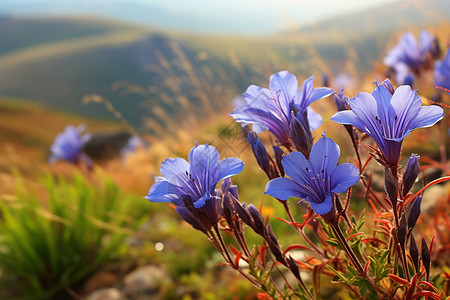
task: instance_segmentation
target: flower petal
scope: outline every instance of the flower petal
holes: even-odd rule
[[[190,167],[188,162],[184,159],[180,158],[168,158],[163,162],[161,164],[160,171],[162,176],[169,182],[174,185],[179,186],[185,186],[187,183],[187,177],[186,172],[188,172]]]
[[[308,196],[305,200],[309,202],[311,206],[311,207],[316,214],[323,215],[329,212],[330,212],[333,207],[333,200],[331,196],[329,195],[327,195],[325,200],[321,203],[317,203],[311,200],[313,199],[309,197]]]
[[[443,118],[444,114],[445,116],[443,109],[439,106],[435,105],[431,105],[429,106],[424,106],[420,107],[420,109],[418,113],[410,126],[411,126],[411,130],[424,127],[429,127],[433,125]]]
[[[394,120],[395,114],[391,104],[391,98],[393,98],[393,95],[389,92],[385,86],[381,85],[377,85],[377,86],[371,94],[376,100],[377,102],[377,114],[378,118],[380,118],[383,124],[388,124],[388,122],[390,122]]]
[[[202,190],[211,192],[215,189],[215,185],[218,181],[215,176],[217,176],[217,170],[220,158],[220,156],[217,150],[214,146],[206,145],[199,145],[193,148],[192,148],[188,156],[190,165],[190,171],[189,173],[197,177],[193,179],[200,181],[200,185]]]
[[[395,112],[395,116],[398,118],[394,122],[394,132],[398,133],[392,138],[398,137],[411,128],[411,121],[415,118],[419,111],[421,107],[422,101],[415,91],[410,88],[412,87],[405,85],[397,88],[394,93],[392,97],[391,104]]]
[[[269,181],[266,185],[265,189],[265,193],[271,196],[282,200],[286,200],[292,197],[303,197],[304,195],[301,189],[300,185],[287,178],[279,177],[281,178],[276,178]]]
[[[155,177],[155,182],[150,188],[147,196],[144,198],[152,202],[171,202],[177,205],[181,205],[182,201],[180,196],[182,192],[177,186],[175,186],[162,177]]]
[[[342,193],[346,191],[350,186],[352,186],[358,182],[360,178],[360,173],[358,169],[354,165],[350,163],[343,163],[334,169],[331,175],[331,191],[335,193]]]
[[[313,82],[314,76],[311,76],[302,83],[302,86],[300,92],[300,98],[294,101],[295,105],[299,107],[301,111],[304,111],[309,104],[308,105],[308,100],[313,92],[314,88],[313,87]]]
[[[289,103],[293,100],[300,99],[300,92],[298,82],[296,76],[286,71],[281,71],[271,76],[269,86],[272,93],[276,93],[280,92],[280,104],[284,112],[289,112]]]
[[[281,162],[286,175],[290,177],[294,181],[300,183],[304,183],[308,182],[307,169],[312,167],[308,161],[302,153],[297,151],[294,151],[289,154],[283,157]]]
[[[242,96],[245,100],[247,104],[248,105],[254,107],[266,107],[268,102],[268,99],[273,97],[271,93],[268,89],[259,87],[259,86],[254,85],[250,85]]]
[[[310,128],[312,130],[319,128],[322,125],[323,121],[321,115],[316,112],[310,107],[308,105],[307,110],[307,116]]]
[[[323,136],[312,146],[310,157],[310,162],[315,174],[319,174],[322,170],[326,170],[329,174],[333,171],[337,164],[340,154],[340,149],[338,145],[330,138]]]
[[[308,106],[312,103],[318,100],[333,94],[333,89],[325,87],[322,87],[318,88],[314,88],[310,96],[307,100],[308,100],[307,103]]]
[[[340,111],[334,114],[330,119],[331,120],[337,123],[345,125],[352,125],[358,128],[364,127],[364,125],[356,116],[354,112],[350,110],[345,110],[347,111]]]
[[[211,199],[211,194],[208,192],[206,192],[203,196],[194,202],[193,204],[195,208],[199,208],[203,207],[206,203],[206,200]]]
[[[239,174],[244,168],[244,164],[241,159],[232,157],[233,158],[227,158],[220,161],[218,168],[218,173],[216,178],[217,182],[216,183],[223,179],[231,177],[231,176]]]

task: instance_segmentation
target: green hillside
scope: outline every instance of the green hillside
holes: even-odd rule
[[[266,85],[268,76],[277,71],[285,69],[299,76],[301,80],[312,75],[316,76],[315,84],[321,84],[321,74],[335,75],[346,72],[363,81],[381,60],[388,46],[395,40],[396,28],[378,30],[369,26],[373,19],[365,19],[361,13],[322,23],[313,28],[267,37],[244,37],[197,35],[179,32],[159,32],[146,28],[140,28],[92,18],[48,19],[0,18],[0,36],[2,40],[0,51],[0,95],[32,99],[54,108],[97,118],[107,118],[122,117],[134,126],[152,133],[166,132],[172,121],[194,123],[212,114],[231,110],[231,99],[244,91],[249,84]],[[97,103],[82,104],[82,98],[95,93],[106,99]],[[366,31],[354,31],[356,23],[362,23],[361,28],[373,28]],[[412,24],[401,23],[412,30],[420,30]],[[376,20],[381,17],[383,10],[376,10]],[[400,6],[388,14],[397,13]],[[410,14],[414,15],[418,8],[414,8]],[[96,102],[100,97],[92,98]]]
[[[62,40],[98,34],[129,28],[130,26],[106,20],[101,20],[97,18],[90,18],[86,17],[73,19],[69,18],[22,18],[0,17],[0,49],[0,55],[23,48],[46,43]]]

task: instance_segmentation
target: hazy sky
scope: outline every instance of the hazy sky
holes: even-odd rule
[[[263,34],[292,29],[311,24],[334,16],[353,13],[400,0],[373,0],[369,1],[361,0],[224,0],[220,1],[214,0],[0,0],[0,13],[4,13],[25,15],[30,14],[51,15],[66,14],[94,14],[124,20],[129,22],[144,23],[156,26],[200,32],[243,34]]]

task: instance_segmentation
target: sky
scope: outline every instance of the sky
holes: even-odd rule
[[[399,1],[401,0],[374,0],[370,1],[352,0],[228,0],[221,1],[207,0],[87,0],[0,0],[0,14],[29,15],[93,14],[129,22],[149,25],[155,27],[159,27],[205,33],[254,34],[264,34],[290,30],[310,25],[335,16],[350,14],[377,6]]]

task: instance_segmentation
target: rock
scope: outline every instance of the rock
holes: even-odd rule
[[[159,267],[150,265],[139,268],[125,276],[123,280],[124,288],[124,293],[128,299],[143,299],[153,294],[156,294],[164,282],[170,280],[169,276],[165,270]]]
[[[119,290],[115,288],[106,288],[95,291],[86,297],[87,300],[120,300],[124,299],[121,294]]]
[[[109,272],[99,272],[90,277],[86,282],[83,287],[83,291],[85,294],[89,294],[96,290],[102,289],[103,288],[112,287],[118,283],[119,279],[117,275]]]

